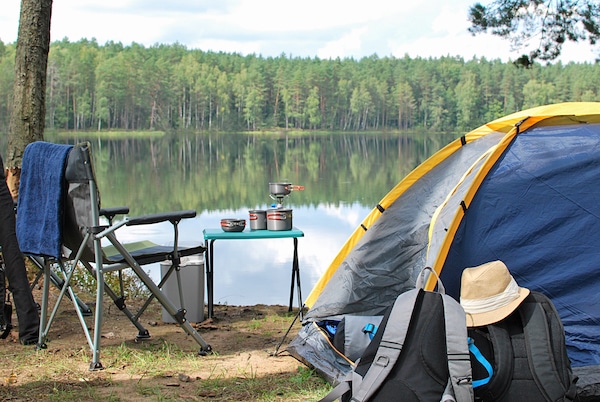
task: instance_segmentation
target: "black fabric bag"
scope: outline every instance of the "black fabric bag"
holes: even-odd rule
[[[469,328],[470,353],[473,376],[473,384],[476,401],[532,401],[570,401],[576,398],[576,378],[573,376],[566,350],[564,330],[561,321],[553,304],[544,294],[532,292],[513,313],[500,322],[481,327]]]

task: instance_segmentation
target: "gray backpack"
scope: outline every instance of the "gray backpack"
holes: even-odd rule
[[[330,402],[340,398],[345,401],[396,400],[401,396],[402,401],[451,401],[464,402],[473,401],[473,393],[465,314],[459,303],[445,293],[444,287],[438,277],[438,292],[423,291],[424,273],[428,271],[435,275],[431,269],[427,268],[419,275],[415,289],[406,292],[398,296],[394,304],[386,312],[374,337],[348,376],[320,401]]]

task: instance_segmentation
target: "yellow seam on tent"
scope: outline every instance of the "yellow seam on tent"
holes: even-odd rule
[[[562,103],[541,106],[517,112],[500,118],[486,124],[490,128],[495,131],[503,131],[502,128],[510,127],[526,118],[535,116],[536,122],[548,118],[560,116],[577,116],[596,115],[600,114],[600,102],[566,102]]]
[[[444,240],[441,245],[436,259],[434,263],[432,268],[440,277],[443,264],[439,263],[440,259],[440,255],[444,255],[444,260],[448,252],[453,239],[459,224],[461,222],[465,212],[461,205],[459,206],[456,213],[454,214],[454,218],[451,222],[447,230]],[[433,290],[437,283],[437,279],[434,281],[431,275],[428,279],[424,288],[426,290]]]

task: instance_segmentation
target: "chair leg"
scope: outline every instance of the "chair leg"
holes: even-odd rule
[[[155,298],[155,294],[151,294],[144,303],[139,309],[136,314],[136,318],[138,318],[144,313],[151,303]],[[176,266],[174,263],[168,270],[156,287],[160,288],[158,289],[162,289],[174,270],[175,270]],[[183,300],[183,294],[181,290],[181,286],[179,283],[179,291],[181,303],[180,305],[184,310]],[[178,276],[178,282],[180,279]]]
[[[27,256],[30,261],[38,268],[39,272],[35,277],[31,285],[32,289],[38,282],[40,278],[44,273],[44,262],[40,261],[39,257],[31,256]],[[84,316],[92,316],[92,311],[88,305],[81,300],[76,296],[74,296],[77,304],[80,310]],[[50,270],[50,279],[57,289],[61,290],[65,283],[54,271]],[[66,295],[71,299],[71,295],[70,293]]]
[[[149,332],[146,328],[142,326],[138,319],[138,315],[134,315],[128,308],[126,305],[125,300],[121,297],[104,281],[104,290],[107,294],[113,301],[117,308],[124,313],[124,314],[130,321],[138,330],[138,335],[135,337],[138,339],[145,339],[150,338]],[[90,274],[95,278],[96,276],[96,270],[87,262],[82,262]]]
[[[81,325],[89,345],[93,348],[92,342],[83,313],[77,301],[78,300],[70,285],[71,280],[77,265],[76,261],[70,270],[67,269],[62,261],[57,261],[53,262],[49,260],[44,260],[43,268],[44,276],[40,325],[38,344],[38,349],[46,349],[45,343],[48,337],[49,330],[57,315],[59,307],[65,295],[72,301],[79,321]],[[50,315],[48,315],[49,301],[49,293],[50,283],[53,283],[53,274],[64,283],[61,288],[55,304]],[[51,267],[55,263],[65,276],[64,280],[58,277],[53,271]]]
[[[46,349],[47,347],[46,343],[48,329],[47,324],[47,317],[48,303],[50,276],[49,274],[51,269],[49,262],[46,262],[43,267],[44,271],[44,275],[42,291],[42,302],[40,316],[40,326],[38,340],[37,349]]]
[[[96,311],[94,323],[93,355],[89,368],[90,371],[95,371],[102,370],[104,368],[99,360],[101,336],[101,328],[103,317],[103,305],[104,283],[103,272],[100,264],[99,269],[96,269]],[[95,248],[99,248],[99,244],[95,244]],[[96,253],[97,260],[98,262],[98,253]],[[99,241],[95,241],[95,243],[99,243]]]
[[[185,306],[181,281],[180,268],[178,264],[172,264],[171,266],[163,276],[157,287],[162,290],[164,286],[171,276],[174,271],[176,272],[176,277],[178,288],[179,300],[181,309],[185,310]],[[138,311],[136,315],[136,318],[142,315],[145,310],[149,307],[150,303],[154,300],[155,296],[153,293],[147,299],[143,305]]]

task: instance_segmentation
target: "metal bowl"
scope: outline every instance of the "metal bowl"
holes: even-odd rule
[[[229,218],[225,219],[221,219],[221,227],[223,231],[228,232],[241,232],[245,229],[246,223],[245,219],[238,219]]]

